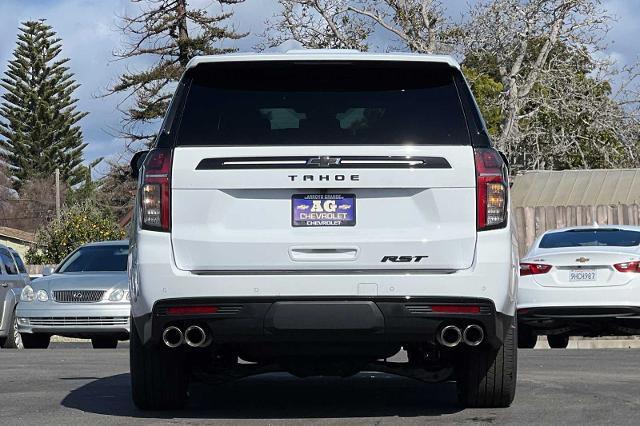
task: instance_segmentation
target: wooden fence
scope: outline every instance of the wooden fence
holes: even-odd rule
[[[27,266],[26,264],[27,271],[29,275],[41,275],[42,273],[44,268],[48,266],[53,267],[57,266],[56,265],[52,265],[34,264],[28,264]]]
[[[572,226],[591,225],[595,223],[601,225],[640,225],[640,206],[636,204],[624,205],[618,205],[577,206],[543,207],[519,207],[514,209],[517,229],[517,237],[519,245],[520,256],[524,256],[537,237],[547,230]]]

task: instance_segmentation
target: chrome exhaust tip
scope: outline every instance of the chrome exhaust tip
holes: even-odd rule
[[[474,347],[479,345],[483,342],[484,338],[484,332],[482,328],[478,325],[473,324],[466,327],[463,333],[463,339],[466,344]]]
[[[163,332],[162,337],[164,344],[170,348],[176,348],[184,343],[184,337],[182,331],[178,327],[174,326],[168,326]]]
[[[437,337],[438,342],[443,346],[451,348],[457,346],[462,340],[462,333],[459,327],[452,325],[448,325],[443,327]]]
[[[203,328],[197,325],[192,325],[187,328],[184,333],[185,337],[185,342],[191,347],[204,347],[208,346],[211,342],[210,336],[206,332]]]

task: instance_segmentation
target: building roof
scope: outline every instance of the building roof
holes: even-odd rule
[[[4,227],[0,226],[0,237],[3,237],[18,240],[29,243],[35,242],[35,234],[30,232],[20,230],[8,227]]]
[[[555,171],[531,171],[515,177],[511,192],[512,207],[572,206],[603,205],[629,204],[640,203],[640,169],[615,169],[613,170],[577,170]]]
[[[324,60],[339,61],[386,61],[409,62],[426,62],[445,63],[452,67],[460,69],[460,65],[453,57],[446,55],[439,55],[408,53],[374,53],[360,52],[356,50],[326,49],[302,49],[300,50],[292,50],[285,53],[242,53],[218,55],[198,56],[191,59],[187,65],[187,69],[195,67],[201,63],[240,62],[279,61],[320,61]]]

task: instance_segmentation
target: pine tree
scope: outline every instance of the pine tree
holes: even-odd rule
[[[4,76],[0,81],[0,86],[5,89],[0,106],[0,160],[7,164],[14,188],[18,191],[24,183],[33,178],[50,177],[58,167],[62,180],[71,186],[81,182],[85,173],[82,164],[85,145],[78,122],[87,114],[76,110],[77,99],[73,98],[73,93],[78,87],[67,65],[68,59],[58,59],[62,48],[61,40],[44,20],[23,22],[19,30],[17,45]]]
[[[128,40],[127,46],[114,55],[121,60],[136,57],[154,57],[154,64],[147,69],[138,72],[126,71],[106,94],[122,93],[133,94],[133,104],[124,111],[123,128],[123,136],[132,142],[141,141],[150,143],[155,136],[155,127],[148,125],[154,123],[164,115],[174,89],[188,62],[193,56],[230,53],[238,49],[231,47],[220,47],[225,40],[236,40],[247,36],[224,24],[234,13],[222,12],[216,16],[208,11],[212,6],[201,8],[190,7],[187,0],[130,0],[140,5],[139,12],[136,16],[123,16],[120,29]],[[245,0],[215,0],[218,6],[241,3]]]

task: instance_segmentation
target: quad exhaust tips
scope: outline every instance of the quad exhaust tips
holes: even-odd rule
[[[189,347],[198,348],[209,346],[212,340],[211,336],[203,327],[196,325],[190,325],[183,333],[181,329],[176,326],[169,326],[165,328],[162,334],[162,339],[165,345],[170,348],[176,348],[186,343]]]
[[[176,348],[184,343],[184,337],[182,331],[178,327],[174,326],[168,326],[163,332],[162,337],[164,344],[170,348]]]
[[[462,337],[463,335],[463,341],[468,345],[474,347],[479,345],[483,342],[484,338],[484,333],[483,328],[477,325],[473,324],[466,327],[463,332]]]
[[[473,324],[467,326],[464,330],[455,325],[447,325],[443,327],[437,335],[437,339],[438,343],[445,347],[452,348],[457,346],[463,342],[468,346],[475,347],[481,344],[484,340],[485,335],[481,326]]]
[[[192,347],[206,347],[211,343],[211,339],[203,328],[197,325],[193,325],[188,327],[185,331],[185,340],[186,344]]]

